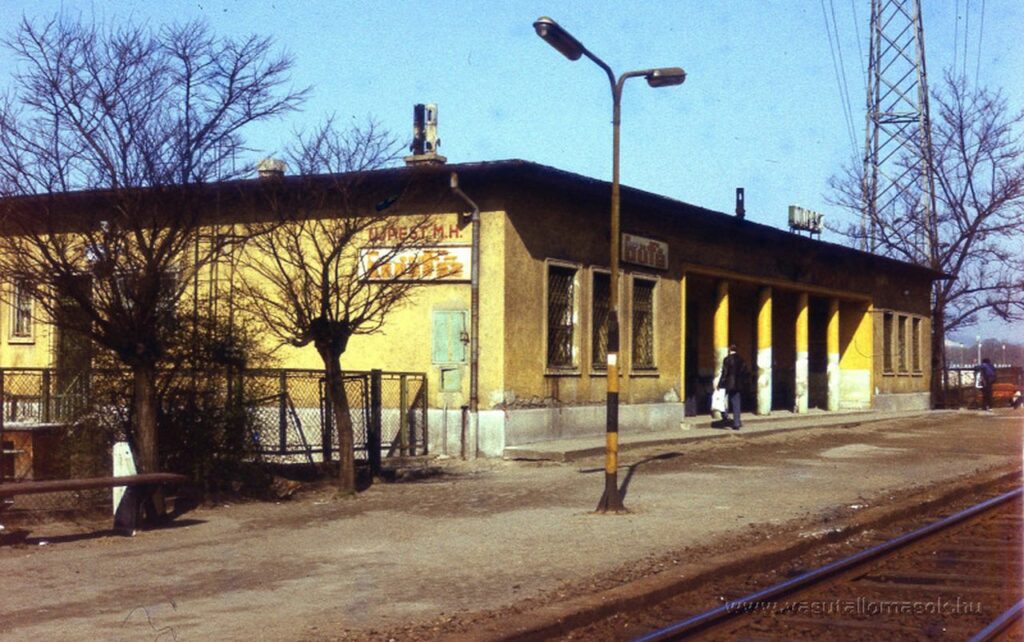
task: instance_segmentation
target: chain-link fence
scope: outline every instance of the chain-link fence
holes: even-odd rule
[[[981,390],[976,386],[977,374],[974,368],[950,368],[942,372],[942,390],[943,398],[940,405],[947,408],[970,407],[976,407],[981,405]]]
[[[323,372],[311,370],[277,369],[205,372],[161,372],[157,379],[160,450],[167,470],[186,473],[200,482],[212,474],[213,456],[229,451],[236,460],[317,467],[325,459],[337,460],[338,442]],[[115,440],[131,440],[132,380],[130,371],[95,369],[72,376],[50,369],[0,369],[0,442],[0,482],[112,475],[110,450]],[[373,371],[344,373],[343,381],[357,460],[369,465],[374,474],[380,471],[382,459],[427,454],[427,379],[424,373],[389,373]],[[37,495],[38,501],[51,501],[53,497]]]
[[[347,403],[352,424],[356,459],[368,463],[374,475],[380,471],[383,459],[424,455],[429,453],[427,418],[427,379],[424,373],[374,371],[367,372],[348,372],[344,378]],[[326,391],[323,396],[325,425],[333,425],[333,410],[327,402]]]
[[[125,403],[129,386],[121,373],[97,370],[78,377],[69,377],[59,371],[44,369],[13,368],[0,370],[0,482],[60,479],[80,477],[105,476],[112,474],[110,451],[119,420],[129,416]],[[89,490],[26,496],[19,500],[19,507],[55,511],[97,507],[109,501],[109,491]]]

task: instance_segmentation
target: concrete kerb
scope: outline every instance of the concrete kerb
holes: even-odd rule
[[[928,410],[897,412],[856,411],[838,414],[824,414],[808,416],[759,417],[747,422],[743,430],[738,432],[726,429],[715,429],[711,432],[694,433],[694,430],[711,429],[712,422],[708,420],[692,423],[687,429],[676,431],[666,431],[619,438],[618,452],[733,436],[745,438],[763,436],[794,430],[826,427],[842,429],[855,427],[859,425],[897,419],[908,419],[935,413],[945,414],[958,411],[950,410]],[[602,455],[605,451],[603,435],[585,441],[592,442],[585,445],[580,444],[581,440],[556,440],[505,448],[503,458],[510,460],[544,460],[564,463]]]
[[[754,568],[773,567],[810,552],[823,545],[838,542],[864,532],[884,527],[895,521],[914,518],[968,494],[990,491],[1012,481],[1021,482],[1020,468],[1007,472],[1004,466],[986,472],[986,476],[965,486],[956,479],[937,488],[921,490],[934,496],[916,503],[895,508],[880,506],[868,508],[855,515],[851,523],[835,527],[823,534],[788,542],[769,541],[750,549],[744,554],[731,553],[712,558],[694,569],[674,569],[594,594],[582,596],[504,618],[500,624],[486,625],[471,633],[459,634],[444,639],[459,642],[524,642],[554,638],[615,614],[654,605],[677,594],[693,590],[707,582]]]

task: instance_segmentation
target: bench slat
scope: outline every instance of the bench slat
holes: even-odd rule
[[[8,483],[0,484],[0,497],[11,497],[20,495],[67,491],[75,491],[102,488],[111,488],[119,486],[184,483],[188,481],[187,476],[171,473],[149,473],[124,476],[57,480],[33,481]]]

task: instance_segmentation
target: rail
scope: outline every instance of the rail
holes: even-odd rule
[[[746,605],[770,602],[807,588],[860,566],[883,557],[910,544],[957,525],[1024,495],[1024,489],[1017,488],[923,527],[774,585],[728,602],[717,607],[636,638],[633,642],[659,642],[679,639],[746,615]]]

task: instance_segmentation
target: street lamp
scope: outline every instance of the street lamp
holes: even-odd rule
[[[980,364],[981,362],[981,336],[977,334],[976,338],[977,346],[977,363]]]
[[[1006,359],[1006,345],[1002,343],[1002,365],[1006,366],[1008,363]]]
[[[605,463],[605,488],[597,508],[598,512],[623,512],[624,508],[617,483],[618,421],[619,399],[618,362],[619,342],[618,296],[620,225],[620,198],[619,167],[621,95],[624,83],[628,78],[645,77],[649,86],[656,88],[683,84],[686,77],[685,71],[677,66],[624,72],[616,81],[615,75],[607,64],[591,52],[550,17],[540,17],[533,24],[536,34],[571,61],[575,61],[584,55],[604,70],[609,80],[613,102],[613,156],[611,212],[610,296],[608,318],[606,450]]]

